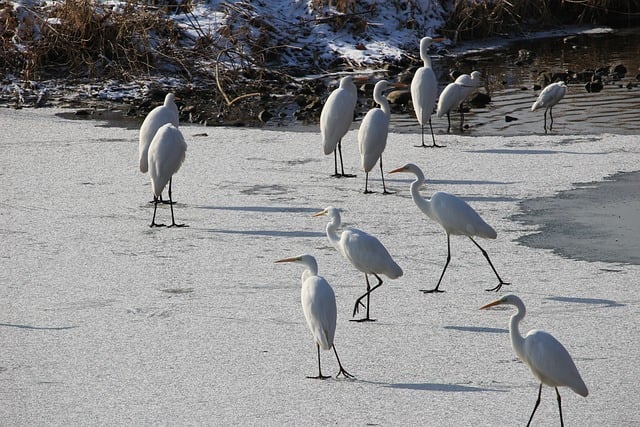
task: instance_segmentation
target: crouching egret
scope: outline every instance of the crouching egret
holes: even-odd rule
[[[160,196],[166,185],[169,184],[168,194],[171,211],[172,226],[180,227],[185,225],[175,223],[173,208],[172,193],[172,177],[179,169],[185,158],[187,146],[183,136],[180,130],[172,124],[166,124],[158,129],[150,144],[148,151],[148,163],[154,197],[154,211],[151,227],[165,225],[155,223],[156,212],[158,203],[161,201]]]
[[[420,42],[420,55],[424,65],[417,70],[411,81],[411,94],[412,102],[417,119],[421,126],[421,133],[422,143],[419,147],[442,147],[444,146],[436,144],[432,126],[431,119],[436,101],[437,95],[437,79],[433,70],[428,52],[428,48],[435,40],[430,37],[423,37]],[[428,122],[430,128],[432,139],[432,145],[427,146],[424,141],[424,125]]]
[[[549,112],[550,120],[549,130],[552,130],[553,121],[552,108],[565,96],[567,89],[565,82],[561,81],[559,82],[553,83],[547,86],[542,90],[537,99],[531,107],[531,111],[534,111],[539,108],[545,108],[544,117],[544,126],[545,134],[547,131],[546,120],[547,112]]]
[[[363,231],[353,228],[346,228],[339,236],[337,230],[341,223],[341,218],[339,209],[330,206],[312,216],[328,216],[330,220],[326,227],[326,233],[329,241],[343,257],[349,261],[355,268],[365,274],[367,292],[357,299],[354,308],[353,317],[359,312],[359,306],[364,306],[362,299],[366,297],[366,317],[355,321],[375,321],[370,316],[370,293],[382,285],[383,281],[379,275],[383,274],[391,279],[395,279],[403,275],[402,269],[393,259],[383,244],[375,237]],[[379,282],[371,288],[368,275],[375,275]]]
[[[313,335],[317,348],[318,370],[318,376],[307,378],[324,379],[331,377],[322,375],[320,357],[320,348],[327,350],[333,348],[339,367],[339,371],[336,377],[342,375],[346,378],[354,378],[342,366],[335,347],[334,342],[337,314],[335,295],[331,286],[323,277],[318,275],[318,268],[316,260],[313,256],[306,254],[295,257],[287,258],[276,261],[276,263],[292,262],[301,264],[306,267],[302,274],[301,302],[303,311],[307,324]]]
[[[542,330],[532,330],[523,337],[519,331],[519,323],[525,316],[526,310],[524,304],[520,298],[512,294],[507,294],[501,298],[480,308],[485,309],[502,304],[514,305],[517,309],[517,313],[511,316],[509,328],[511,344],[519,359],[528,366],[532,373],[540,382],[537,400],[527,426],[529,426],[540,403],[542,384],[555,388],[556,392],[561,424],[564,425],[562,415],[561,398],[557,387],[565,386],[570,388],[578,394],[584,397],[588,396],[588,390],[579,373],[570,355],[563,345],[552,335]]]
[[[333,151],[334,157],[334,177],[355,177],[355,175],[344,173],[343,159],[341,148],[341,141],[347,132],[353,120],[355,107],[357,102],[357,89],[353,81],[353,76],[345,76],[340,81],[339,87],[330,94],[325,103],[322,109],[320,117],[320,128],[323,145],[324,154],[329,156]],[[338,173],[337,162],[338,153],[340,158],[341,173]]]
[[[145,118],[140,128],[139,135],[139,167],[141,172],[146,173],[148,170],[148,151],[152,140],[159,129],[168,122],[177,128],[179,124],[179,116],[178,109],[175,103],[175,95],[169,92],[165,97],[164,104],[153,109]]]
[[[379,159],[384,195],[388,193],[384,180],[384,175],[382,167],[382,154],[386,148],[390,117],[391,113],[389,103],[383,93],[389,86],[400,87],[403,85],[396,83],[390,83],[385,80],[381,80],[375,84],[373,95],[374,101],[380,105],[380,108],[374,108],[368,111],[363,120],[360,126],[358,134],[359,149],[361,156],[361,167],[366,173],[364,194],[368,194],[373,192],[368,190],[368,175]]]
[[[446,114],[448,122],[447,134],[451,127],[450,114],[453,109],[458,107],[461,117],[460,130],[463,131],[464,113],[462,104],[468,96],[472,93],[474,89],[480,86],[481,73],[478,71],[473,71],[471,75],[465,74],[460,75],[453,83],[448,84],[439,96],[436,115],[439,118]]]
[[[414,164],[410,163],[392,170],[388,173],[406,172],[415,174],[416,179],[411,185],[411,193],[413,200],[421,211],[427,216],[438,223],[445,229],[447,236],[447,246],[448,252],[446,262],[436,287],[430,290],[421,290],[425,293],[442,292],[439,287],[451,258],[450,245],[450,235],[465,235],[480,249],[499,281],[497,286],[486,291],[498,291],[502,286],[510,284],[501,279],[493,265],[487,253],[472,237],[478,237],[490,239],[495,239],[497,235],[496,231],[482,219],[476,211],[464,201],[456,196],[445,192],[435,192],[429,200],[422,197],[419,190],[425,179],[422,170]]]

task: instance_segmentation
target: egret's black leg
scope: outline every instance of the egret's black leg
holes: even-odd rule
[[[368,194],[373,193],[372,191],[368,190],[368,172],[366,172],[365,175],[365,187],[364,194]]]
[[[339,140],[337,148],[339,153],[341,169],[341,173],[340,177],[351,178],[349,177],[354,177],[357,175],[353,174],[345,174],[344,170],[342,153],[341,148],[341,140]],[[337,173],[337,166],[336,168],[336,175]]]
[[[443,145],[439,145],[435,142],[435,138],[432,126],[431,117],[429,120],[429,125],[431,133],[433,145],[430,147],[439,147],[437,148],[446,147]]]
[[[156,212],[157,210],[157,206],[159,202],[159,197],[158,197],[154,195],[154,211],[152,221],[150,225],[150,227],[155,227],[153,226],[160,227],[165,226],[165,224],[159,224],[155,223]]]
[[[334,150],[334,174],[330,176],[339,178],[342,176],[338,173],[337,164],[337,159],[338,153],[337,155],[337,150],[338,149]]]
[[[499,291],[503,285],[510,285],[510,283],[508,282],[503,281],[497,272],[492,263],[489,257],[487,252],[472,238],[469,236],[470,240],[479,248],[484,256],[487,260],[494,273],[498,279],[499,283],[496,287],[485,290],[489,291]]]
[[[550,122],[549,129],[551,132],[553,124],[552,107],[550,107],[549,110]]]
[[[367,321],[375,321],[375,319],[371,319],[369,314],[370,300],[370,293],[382,285],[383,281],[377,274],[373,273],[374,276],[378,279],[378,283],[373,287],[371,288],[367,273],[365,276],[367,287],[367,292],[357,299],[354,308],[353,317],[358,313],[360,304],[364,307],[362,300],[365,296],[367,298],[367,302],[366,306],[367,310],[365,318],[361,319],[353,320],[358,322]]]
[[[547,132],[547,110],[549,109],[545,109],[544,116],[544,128],[546,134]]]
[[[346,378],[354,378],[354,376],[347,372],[343,367],[338,356],[337,351],[335,347],[335,345],[333,345],[333,349],[338,363],[339,365],[339,371],[335,378],[338,378],[341,374]]]
[[[427,146],[424,141],[424,124],[421,124],[421,145],[417,145],[414,147],[427,147]]]
[[[320,352],[320,348],[319,344],[316,344],[317,348],[318,369],[319,371],[318,376],[312,377],[314,376],[307,376],[307,378],[312,379],[326,379],[331,377],[329,376],[323,376],[321,372]]]
[[[534,415],[540,403],[541,397],[542,384],[541,382],[539,389],[539,391],[536,403],[535,404],[533,411],[528,422],[527,427],[529,427],[533,418]]]
[[[422,144],[420,145],[416,145],[416,147],[445,147],[444,145],[439,145],[435,142],[435,138],[432,126],[431,118],[429,118],[429,125],[432,138],[432,145],[426,145],[424,141],[424,125],[421,125],[421,136]]]
[[[561,397],[559,393],[559,391],[557,387],[555,387],[556,392],[560,418],[561,423],[561,427],[564,427],[562,412],[561,403]]]
[[[441,293],[445,291],[439,290],[439,287],[443,278],[451,258],[450,249],[450,237],[448,233],[447,234],[447,246],[448,252],[446,262],[438,282],[435,288],[430,290],[420,290],[421,292],[426,293]]]
[[[381,175],[383,187],[383,194],[392,194],[395,192],[387,191],[384,178],[384,174],[382,160],[382,156],[381,154],[379,161]]]
[[[169,183],[168,196],[169,194],[169,201],[171,212],[172,224],[168,227],[174,227],[172,226],[179,227],[183,227],[186,225],[184,224],[177,224],[175,223],[173,207],[172,194],[172,178],[170,178]]]
[[[448,124],[447,133],[450,133],[451,126],[450,113],[451,112],[447,112],[447,116]]]

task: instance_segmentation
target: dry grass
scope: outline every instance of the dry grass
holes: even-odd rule
[[[640,18],[640,0],[497,0],[493,1],[455,0],[443,32],[454,41],[474,39],[533,30],[565,24],[579,24],[590,23],[609,24],[613,23],[624,24],[637,23]]]

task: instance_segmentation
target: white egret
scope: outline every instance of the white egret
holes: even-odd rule
[[[478,237],[490,239],[495,239],[497,235],[496,231],[482,219],[473,208],[457,196],[444,192],[436,192],[428,199],[423,198],[420,193],[420,188],[424,182],[425,178],[421,169],[414,164],[410,163],[399,168],[393,169],[389,173],[405,172],[414,174],[416,178],[411,185],[411,195],[418,208],[427,216],[438,223],[444,228],[447,235],[447,259],[436,287],[430,290],[421,290],[425,293],[442,292],[439,287],[451,258],[450,243],[450,235],[465,235],[480,249],[499,281],[497,286],[486,291],[498,291],[502,286],[510,284],[501,279],[493,265],[486,251],[472,237]]]
[[[431,61],[427,50],[434,40],[430,37],[423,37],[420,42],[420,55],[424,65],[417,70],[411,82],[411,92],[412,102],[417,119],[421,126],[422,145],[419,147],[427,147],[424,141],[424,125],[428,122],[430,128],[433,144],[429,147],[444,147],[436,144],[432,126],[431,119],[436,101],[438,88],[436,77],[431,65]]]
[[[325,103],[322,109],[320,117],[320,128],[323,145],[324,154],[327,155],[334,153],[334,177],[356,177],[352,174],[344,174],[343,160],[341,148],[341,140],[348,131],[353,120],[355,107],[357,102],[357,89],[354,83],[352,76],[345,76],[340,81],[339,87],[330,94]],[[338,153],[340,158],[341,173],[338,173],[337,162]]]
[[[367,194],[372,192],[368,190],[368,175],[379,159],[383,188],[383,193],[388,195],[384,180],[384,175],[382,167],[382,154],[386,147],[390,116],[391,113],[389,103],[383,93],[389,86],[401,87],[401,85],[394,83],[390,83],[385,80],[380,80],[374,87],[373,97],[374,101],[380,105],[380,108],[374,108],[368,111],[363,120],[360,126],[358,134],[359,149],[361,156],[361,165],[366,174],[365,188],[364,193]]]
[[[463,130],[464,117],[464,113],[462,104],[467,97],[473,92],[473,90],[481,85],[481,73],[478,71],[473,71],[471,75],[465,74],[460,75],[453,83],[448,84],[440,95],[438,101],[436,114],[439,119],[446,114],[448,122],[447,132],[449,133],[451,127],[450,114],[453,109],[458,107],[461,117],[460,130]]]
[[[367,292],[357,299],[354,307],[353,316],[358,313],[360,304],[364,307],[362,300],[365,296],[367,300],[366,309],[366,317],[356,321],[375,321],[370,316],[370,293],[382,285],[383,281],[379,275],[383,274],[391,279],[395,279],[403,275],[402,269],[393,259],[383,244],[375,237],[363,231],[353,228],[346,228],[339,236],[337,230],[341,224],[340,210],[330,206],[312,216],[328,216],[330,220],[326,227],[326,233],[329,241],[343,257],[349,261],[355,268],[365,274]],[[368,275],[375,275],[379,282],[371,288]]]
[[[547,131],[546,120],[547,112],[549,112],[550,120],[549,130],[552,130],[553,120],[552,109],[565,95],[568,89],[564,81],[558,81],[547,86],[542,90],[537,99],[531,107],[531,111],[534,111],[539,108],[545,108],[544,117],[544,126],[545,134]]]
[[[330,378],[321,374],[320,349],[327,350],[333,348],[339,367],[338,378],[341,374],[346,378],[354,378],[342,366],[335,347],[334,342],[337,314],[336,301],[334,291],[326,279],[318,275],[318,268],[316,260],[313,256],[306,254],[295,257],[287,258],[276,261],[276,263],[292,262],[304,265],[306,268],[302,274],[301,302],[303,311],[307,324],[313,335],[317,349],[318,367],[318,376],[307,378],[320,379]]]
[[[568,387],[578,394],[584,397],[588,396],[588,390],[577,369],[570,355],[563,345],[552,335],[542,330],[531,330],[523,337],[519,331],[519,323],[525,316],[526,310],[524,304],[520,298],[512,294],[507,294],[501,298],[480,308],[484,309],[502,304],[514,305],[518,311],[510,319],[509,328],[511,344],[519,359],[528,366],[532,373],[540,382],[537,400],[527,426],[529,426],[540,403],[542,384],[555,388],[560,416],[561,425],[564,425],[562,416],[561,399],[558,388],[564,386]]]
[[[154,212],[151,227],[156,226],[162,226],[165,224],[156,224],[155,221],[157,206],[160,201],[161,194],[168,182],[169,185],[168,193],[171,212],[172,222],[171,226],[184,226],[184,224],[176,224],[174,217],[172,195],[172,177],[179,169],[185,158],[187,146],[183,136],[180,130],[172,124],[165,124],[158,129],[150,144],[148,151],[148,163],[154,197]]]
[[[140,128],[139,135],[139,167],[141,172],[146,173],[148,170],[148,152],[151,142],[159,128],[168,123],[170,123],[177,128],[179,124],[179,118],[178,109],[175,103],[175,95],[169,92],[165,97],[164,104],[155,108],[146,116]]]

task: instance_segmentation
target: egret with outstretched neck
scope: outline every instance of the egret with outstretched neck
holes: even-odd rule
[[[167,184],[169,185],[168,192],[172,223],[170,226],[181,227],[185,225],[175,223],[172,195],[172,177],[180,168],[185,158],[187,146],[183,136],[180,130],[172,124],[166,124],[159,128],[151,142],[148,151],[148,160],[149,170],[154,198],[154,210],[152,222],[149,227],[160,226],[165,226],[155,222],[157,207],[158,203],[161,202],[161,194]]]
[[[568,387],[578,394],[584,397],[588,396],[588,390],[576,367],[574,362],[567,350],[557,339],[547,332],[540,330],[532,330],[523,337],[519,330],[519,323],[525,316],[526,311],[525,306],[520,298],[512,294],[508,294],[499,299],[480,307],[484,309],[503,304],[514,305],[518,312],[511,316],[509,330],[512,347],[520,360],[527,365],[533,374],[540,382],[539,390],[536,402],[527,425],[529,426],[540,403],[543,384],[555,388],[559,410],[561,426],[565,425],[563,421],[560,392],[557,387]]]
[[[545,134],[547,131],[547,112],[549,112],[550,120],[549,130],[552,130],[553,123],[552,108],[565,96],[567,89],[565,82],[561,81],[550,84],[543,89],[534,103],[531,108],[531,111],[541,108],[545,108],[544,115],[544,126]]]
[[[420,210],[428,217],[437,222],[444,228],[447,236],[447,259],[435,289],[421,291],[425,293],[442,292],[439,288],[451,258],[450,243],[450,235],[465,235],[480,249],[499,281],[497,286],[486,291],[498,291],[504,285],[510,284],[501,279],[493,265],[487,253],[476,241],[474,237],[493,239],[497,237],[496,231],[482,219],[474,209],[463,200],[456,196],[445,192],[435,192],[430,199],[423,198],[420,193],[420,188],[424,183],[425,178],[421,169],[414,164],[410,163],[399,168],[393,169],[389,173],[405,172],[414,174],[415,178],[410,187],[413,200]]]
[[[320,356],[320,349],[327,350],[333,348],[339,367],[339,371],[336,377],[342,375],[346,378],[354,378],[343,367],[338,356],[334,343],[337,315],[336,301],[334,291],[326,279],[318,275],[317,260],[311,255],[306,254],[295,257],[280,259],[276,263],[292,262],[301,264],[306,267],[302,274],[301,301],[303,312],[308,326],[313,335],[317,349],[318,375],[306,377],[316,379],[325,379],[331,377],[322,375]]]
[[[358,134],[359,149],[361,156],[361,165],[366,174],[364,194],[368,194],[373,192],[368,189],[368,179],[369,173],[378,161],[379,161],[383,187],[383,193],[388,195],[385,184],[382,162],[382,154],[386,147],[391,112],[389,103],[383,93],[389,86],[395,86],[400,87],[401,85],[387,82],[386,80],[381,80],[374,86],[373,98],[375,102],[379,104],[380,108],[374,108],[368,111],[363,120],[360,126]]]
[[[402,269],[393,259],[383,244],[375,237],[361,230],[353,228],[347,228],[338,234],[337,230],[341,224],[340,210],[330,206],[312,216],[328,216],[330,220],[326,227],[326,233],[329,241],[343,257],[349,261],[356,269],[364,273],[367,289],[366,293],[357,299],[354,308],[353,317],[359,312],[360,305],[364,307],[362,301],[366,296],[366,317],[355,321],[375,321],[370,316],[370,293],[384,283],[379,275],[385,275],[391,279],[395,279],[403,275]],[[376,277],[378,282],[374,287],[370,286],[369,275]]]
[[[352,174],[345,174],[344,169],[341,145],[342,139],[348,131],[353,120],[355,107],[357,102],[357,89],[353,81],[353,76],[345,76],[340,81],[339,87],[330,94],[322,109],[320,117],[320,128],[323,145],[323,150],[325,155],[334,154],[334,177],[356,177]],[[340,158],[341,173],[338,172],[338,154]]]
[[[430,37],[423,37],[420,42],[420,55],[424,65],[417,70],[411,82],[411,94],[413,107],[418,121],[421,126],[421,136],[422,144],[417,147],[444,147],[441,145],[436,144],[435,137],[433,131],[431,119],[436,101],[437,95],[437,79],[431,65],[431,60],[428,53],[428,49],[434,40]],[[430,129],[432,138],[432,145],[426,145],[424,139],[424,126],[428,123]]]

